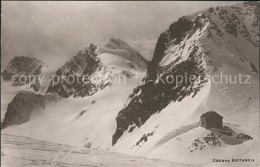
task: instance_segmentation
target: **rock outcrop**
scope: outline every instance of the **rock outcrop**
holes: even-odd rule
[[[35,58],[33,58],[22,56],[16,56],[10,61],[6,69],[2,72],[2,76],[4,80],[12,82],[13,85],[16,86],[20,86],[25,84],[29,84],[35,91],[38,91],[40,87],[39,77],[37,77],[41,74],[44,64],[42,61]]]
[[[62,97],[67,98],[71,96],[76,97],[81,97],[93,95],[95,93],[100,89],[102,89],[109,85],[110,85],[109,74],[110,74],[97,56],[97,53],[95,53],[97,47],[92,44],[90,46],[78,52],[71,60],[67,62],[56,72],[56,76],[54,76],[52,81],[47,91],[47,92],[55,92]]]
[[[8,126],[15,125],[19,125],[27,122],[30,118],[31,114],[36,107],[46,108],[44,106],[48,103],[58,100],[58,96],[55,94],[49,94],[44,96],[42,95],[27,91],[20,91],[22,92],[18,92],[18,93],[8,105],[7,111],[5,115],[4,119],[1,125],[1,129],[7,128]]]

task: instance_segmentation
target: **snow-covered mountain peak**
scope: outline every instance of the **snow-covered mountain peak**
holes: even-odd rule
[[[259,2],[255,3],[245,3],[232,6],[211,8],[191,15],[182,17],[170,25],[168,30],[162,33],[158,39],[153,57],[147,68],[147,74],[141,85],[137,87],[122,110],[117,114],[117,128],[113,136],[113,150],[127,152],[126,150],[134,154],[143,155],[152,150],[157,140],[163,136],[167,137],[167,132],[171,131],[174,127],[181,126],[184,122],[197,121],[200,114],[209,110],[217,111],[230,119],[237,116],[237,113],[243,115],[245,110],[249,110],[257,114],[256,109],[252,109],[247,105],[250,100],[253,106],[257,106],[259,97],[252,89],[258,89],[259,82],[257,81],[259,68],[259,25]],[[251,84],[247,84],[239,83],[237,79],[234,83],[229,83],[232,76],[232,80],[242,74],[246,74],[250,77]],[[215,79],[213,83],[211,79],[216,76],[220,79],[221,75],[226,75],[227,80],[223,82]],[[139,142],[144,140],[144,144],[139,146]],[[194,80],[190,81],[191,76],[196,76]],[[183,79],[178,83],[178,77]],[[181,117],[185,114],[185,118]]]
[[[146,70],[148,63],[148,62],[139,52],[134,49],[124,41],[120,39],[112,38],[111,38],[107,44],[103,47],[104,46],[99,46],[97,50],[98,50],[99,54],[99,57],[108,58],[106,59],[111,59],[115,60],[115,59],[119,60],[119,59],[124,61],[126,62],[121,64],[122,67],[126,65],[125,63],[126,63],[132,68],[138,71],[141,70],[141,71]]]
[[[70,60],[65,63],[62,67],[57,70],[56,75],[56,80],[52,80],[47,91],[47,92],[56,92],[61,96],[66,98],[71,96],[76,97],[81,97],[93,95],[95,93],[100,89],[102,89],[109,85],[110,85],[109,76],[109,72],[98,57],[97,58],[96,46],[90,43],[90,46],[80,51]],[[101,77],[98,80],[97,77]]]
[[[116,38],[110,38],[109,42],[104,46],[110,49],[127,49],[125,50],[132,49],[133,51],[133,48],[124,41],[122,39]]]

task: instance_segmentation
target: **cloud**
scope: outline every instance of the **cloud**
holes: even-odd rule
[[[156,41],[160,33],[166,30],[171,23],[180,17],[203,9],[211,6],[222,5],[226,5],[237,2],[143,2],[106,2],[70,1],[40,1],[36,2],[30,1],[17,2],[11,1],[2,1],[2,57],[2,70],[12,58],[17,55],[21,55],[39,58],[51,66],[56,67],[62,64],[73,56],[81,49],[92,43],[104,45],[111,37],[120,38],[126,41],[130,41],[150,59],[153,51],[154,41],[147,42],[152,39]]]

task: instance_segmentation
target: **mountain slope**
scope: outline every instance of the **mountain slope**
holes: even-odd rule
[[[59,69],[56,73],[56,78],[51,82],[47,92],[55,92],[62,97],[66,98],[73,95],[73,97],[82,97],[91,95],[95,93],[100,89],[104,88],[110,84],[108,80],[110,76],[106,76],[107,72],[105,66],[103,66],[100,60],[95,53],[96,47],[97,46],[92,45],[79,52],[69,61]],[[100,74],[101,76],[100,78],[96,78]],[[93,79],[92,77],[93,74]]]
[[[1,125],[1,130],[8,127],[8,126],[15,125],[19,125],[28,122],[30,118],[31,114],[32,111],[37,109],[39,107],[45,108],[45,105],[58,99],[57,95],[53,94],[49,94],[45,96],[28,91],[19,91],[13,99],[11,103],[8,104],[8,107],[5,116]]]
[[[168,160],[179,161],[187,161],[190,157],[183,153],[180,157],[173,159],[165,157],[165,152],[155,150],[166,148],[164,144],[159,148],[155,147],[156,143],[168,135],[172,131],[186,125],[194,124],[198,124],[200,115],[210,110],[214,110],[224,116],[224,123],[230,123],[235,124],[252,136],[258,136],[259,127],[256,126],[259,119],[259,97],[258,93],[259,81],[258,73],[259,69],[259,2],[247,2],[242,4],[226,7],[211,8],[189,16],[185,16],[170,25],[169,29],[160,35],[155,50],[152,61],[149,63],[146,76],[143,80],[142,84],[138,86],[130,97],[124,108],[120,110],[117,116],[117,128],[113,136],[112,143],[114,145],[111,150],[121,152],[144,156],[148,156],[149,152],[153,151],[153,157],[161,157]],[[207,150],[206,153],[212,155],[214,148]],[[244,75],[243,82],[239,82],[239,75]],[[172,142],[172,145],[168,144],[167,147],[179,147]],[[170,150],[166,154],[175,154],[175,150]],[[250,77],[250,83],[245,83],[246,77]],[[175,135],[168,142],[176,139],[179,135]],[[190,155],[198,158],[200,154],[196,155],[192,154]],[[230,146],[235,150],[240,147]],[[222,147],[223,151],[228,148]]]
[[[105,47],[100,46],[98,47],[92,44],[87,48],[79,52],[69,61],[64,65],[57,71],[53,81],[51,82],[47,92],[56,92],[61,96],[67,98],[73,95],[73,97],[79,97],[90,96],[97,92],[99,89],[103,89],[108,86],[112,84],[112,82],[116,82],[115,77],[118,78],[118,75],[129,77],[134,76],[133,71],[141,71],[145,70],[148,62],[141,55],[125,42],[119,39],[114,39],[112,38]]]
[[[97,47],[91,46],[95,47],[91,51],[89,46],[80,52],[57,71],[55,75],[64,76],[88,76],[98,76],[110,85],[99,89],[100,82],[90,82],[89,85],[94,85],[94,91],[86,84],[77,83],[71,84],[68,82],[59,83],[54,86],[50,82],[47,94],[43,93],[48,82],[43,81],[43,86],[37,93],[32,95],[32,97],[40,97],[44,99],[49,96],[56,93],[63,98],[58,98],[54,103],[46,102],[45,108],[39,107],[35,107],[27,113],[32,113],[27,118],[25,122],[16,123],[12,123],[13,126],[9,126],[3,129],[3,132],[13,134],[19,134],[22,136],[28,136],[44,140],[75,145],[83,147],[98,148],[106,150],[111,147],[111,137],[115,128],[115,118],[118,112],[123,106],[129,95],[140,82],[144,74],[145,70],[134,61],[127,56],[134,55],[135,51],[130,51],[111,49],[101,50],[102,46]],[[14,115],[9,108],[14,108],[15,113],[23,113],[23,107],[17,107],[17,104],[23,103],[23,98],[18,98],[13,97],[9,107],[6,107],[7,113],[4,115]],[[4,119],[3,122],[11,121],[9,119]],[[30,106],[32,104],[28,102]],[[93,130],[95,128],[95,134]]]
[[[138,165],[145,167],[155,166],[172,167],[185,167],[189,166],[180,163],[176,163],[155,159],[151,159],[140,157],[115,153],[93,149],[85,148],[86,149],[78,148],[73,146],[49,142],[15,135],[9,135],[3,134],[1,140],[2,147],[1,154],[1,165],[6,167],[13,166],[67,166],[71,167],[80,166],[96,166],[119,167],[123,165],[127,167],[132,167]]]
[[[146,70],[148,63],[148,61],[140,55],[140,53],[134,49],[129,45],[127,43],[120,39],[111,38],[107,44],[106,43],[105,47],[100,47],[99,50],[100,53],[108,53],[116,55],[121,56],[126,59],[133,63],[129,64],[127,64],[134,68],[140,68]],[[122,63],[121,65],[123,65]],[[135,67],[136,66],[138,67]]]

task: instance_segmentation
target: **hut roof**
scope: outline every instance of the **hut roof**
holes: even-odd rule
[[[209,116],[215,116],[213,115],[218,116],[222,118],[224,117],[222,116],[216,112],[214,111],[209,111],[201,115],[201,118],[207,118]]]

